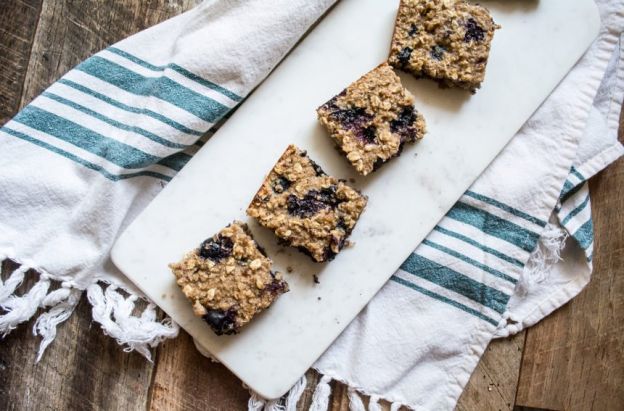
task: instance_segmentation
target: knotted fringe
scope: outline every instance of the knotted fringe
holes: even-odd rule
[[[6,312],[4,315],[0,316],[0,332],[4,337],[21,323],[29,320],[36,312],[46,297],[50,285],[50,281],[46,275],[40,275],[39,281],[32,286],[28,292],[21,296],[14,295],[15,290],[20,286],[24,279],[25,274],[30,268],[26,266],[22,265],[13,272],[7,280],[0,287],[0,308]]]
[[[22,264],[9,275],[6,281],[0,281],[0,307],[4,312],[0,317],[0,335],[5,336],[20,324],[29,320],[36,315],[38,309],[48,309],[38,316],[33,328],[33,335],[42,337],[36,361],[40,360],[46,349],[56,336],[57,326],[69,318],[80,301],[82,290],[72,287],[71,283],[61,282],[60,288],[50,291],[53,282],[59,284],[48,274],[26,264]],[[110,285],[104,293],[100,285],[94,284],[87,289],[87,296],[93,307],[93,318],[102,325],[105,334],[115,338],[119,344],[126,344],[125,351],[136,350],[151,361],[149,347],[154,347],[163,340],[177,336],[179,327],[168,319],[157,321],[155,306],[150,303],[138,317],[131,315],[138,297],[133,294],[126,298],[116,291],[116,287]],[[38,274],[39,279],[24,295],[17,295],[16,291],[24,281],[26,274],[30,270]],[[0,264],[9,257],[3,254],[0,257]]]
[[[296,411],[296,406],[306,387],[307,381],[304,374],[293,386],[288,393],[285,400],[285,404],[282,404],[283,397],[278,399],[268,401],[264,399],[252,390],[250,388],[250,398],[248,404],[248,411]]]
[[[329,384],[331,382],[331,378],[325,374],[320,380],[313,394],[312,401],[310,406],[309,411],[327,411],[329,402],[329,397],[331,392],[331,388]]]
[[[359,395],[356,390],[350,387],[348,389],[349,407],[350,411],[366,411],[366,410],[362,401]]]
[[[265,404],[265,400],[260,397],[259,395],[254,392],[250,390],[250,394],[251,394],[248,404],[248,411],[260,411],[264,408]]]
[[[155,304],[149,303],[139,317],[132,315],[138,296],[132,294],[125,298],[117,291],[117,287],[109,284],[104,292],[99,284],[93,284],[87,288],[87,297],[92,306],[92,315],[94,320],[100,323],[104,333],[115,339],[121,345],[125,345],[124,351],[129,352],[135,350],[151,361],[151,354],[149,348],[157,345],[163,340],[176,337],[180,328],[167,317],[161,322],[156,319]]]
[[[379,403],[379,397],[375,395],[371,396],[370,395],[369,402],[368,411],[382,411],[382,409]]]
[[[284,405],[281,404],[284,397],[279,399],[267,401],[249,388],[250,398],[248,404],[248,411],[296,411],[298,402],[306,388],[307,381],[305,375],[289,390]],[[325,374],[320,380],[314,391],[309,409],[309,411],[327,411],[329,406],[329,399],[331,392],[331,388],[329,384],[333,379]],[[349,407],[350,411],[367,411],[359,394],[354,388],[348,387]],[[380,404],[380,397],[377,395],[371,395],[369,399],[368,411],[382,411],[382,407]],[[390,407],[390,411],[399,411],[403,404],[397,402],[393,402]],[[246,389],[248,387],[243,384]]]
[[[70,317],[78,303],[82,294],[81,290],[69,288],[67,284],[63,284],[61,288],[51,292],[44,298],[41,305],[45,307],[51,307],[49,311],[40,315],[35,322],[33,329],[34,336],[40,335],[42,338],[37,355],[36,362],[40,361],[46,349],[56,336],[57,330],[57,325],[65,321]]]
[[[569,234],[556,224],[548,223],[541,235],[538,244],[536,248],[530,256],[518,283],[518,292],[520,296],[526,295],[531,286],[544,281],[553,266],[561,260],[560,254],[564,247]]]
[[[304,374],[298,381],[290,390],[287,396],[286,403],[286,411],[296,411],[296,407],[298,402],[302,395],[305,389],[307,384],[307,380]]]

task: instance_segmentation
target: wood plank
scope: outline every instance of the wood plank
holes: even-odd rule
[[[518,405],[561,410],[621,410],[624,406],[624,278],[622,274],[624,260],[624,158],[619,160],[590,181],[595,232],[594,269],[591,282],[579,296],[528,331],[518,390],[517,401]],[[621,120],[620,141],[624,141],[623,128]]]
[[[45,0],[28,68],[28,74],[21,103],[27,103],[39,94],[49,85],[70,69],[94,53],[130,35],[189,9],[201,0],[151,0],[147,1],[121,0],[112,1],[104,0]]]
[[[32,335],[33,320],[23,324],[2,340],[0,349],[0,410],[34,410],[46,408],[52,410],[93,409],[111,409],[142,410],[147,399],[152,365],[137,353],[124,353],[116,342],[103,334],[99,326],[92,322],[90,305],[84,296],[73,315],[59,327],[56,339],[49,347],[41,362],[35,363],[40,340]],[[7,261],[3,268],[3,279],[18,265]],[[30,287],[26,285],[17,290],[22,292]]]
[[[18,110],[23,86],[36,28],[40,13],[42,0],[4,0],[0,9],[0,124],[5,124]]]
[[[493,340],[490,344],[470,379],[457,405],[457,411],[490,410],[512,410],[515,402],[516,391],[523,351],[526,330],[510,338]]]
[[[154,410],[237,410],[246,409],[249,397],[248,391],[243,388],[241,381],[222,365],[214,362],[200,354],[196,349],[191,337],[185,332],[181,330],[179,338],[167,341],[158,348],[155,373],[150,387],[151,395],[147,408]]]

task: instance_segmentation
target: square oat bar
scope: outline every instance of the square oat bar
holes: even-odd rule
[[[484,79],[491,44],[495,30],[500,28],[493,20],[487,9],[479,5],[469,3],[463,0],[401,0],[392,41],[389,62],[394,67],[411,73],[418,77],[427,77],[437,81],[442,87],[456,87],[469,90],[474,93],[480,86]]]
[[[367,175],[391,159],[400,155],[405,143],[413,142],[422,138],[425,132],[425,120],[414,108],[414,98],[402,85],[400,79],[388,64],[384,63],[368,73],[349,86],[342,92],[317,109],[319,121],[328,131],[340,150],[360,174]]]
[[[199,248],[186,254],[183,260],[170,266],[182,291],[192,303],[195,315],[202,317],[217,335],[236,333],[240,328],[251,320],[256,314],[270,306],[278,296],[288,291],[288,286],[279,273],[275,274],[271,271],[272,262],[254,240],[246,225],[236,220],[217,234],[203,242]]]
[[[248,215],[257,219],[261,225],[270,229],[285,243],[297,248],[319,262],[331,260],[339,253],[353,229],[367,203],[366,197],[342,181],[328,175],[302,151],[291,144],[282,155],[264,181],[247,210]]]

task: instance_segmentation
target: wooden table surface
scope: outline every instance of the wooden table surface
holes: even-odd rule
[[[534,327],[509,339],[492,341],[457,405],[459,410],[499,410],[539,408],[557,410],[624,410],[624,225],[624,161],[620,160],[590,181],[596,232],[593,277],[589,286],[574,300]],[[0,342],[0,410],[145,409],[246,410],[248,394],[239,381],[222,366],[211,362],[197,353],[189,336],[183,332],[177,339],[168,341],[153,351],[154,362],[150,363],[136,353],[126,353],[91,320],[90,307],[84,296],[73,316],[59,327],[58,335],[40,363],[34,363],[39,340],[32,336],[33,321],[19,327]],[[0,125],[4,123],[50,84],[75,65],[95,52],[131,34],[192,7],[198,0],[0,0]],[[330,411],[348,410],[347,388],[333,381]],[[299,404],[299,409],[307,409],[318,377],[314,371],[307,373],[309,384]],[[5,264],[4,275],[13,268]]]

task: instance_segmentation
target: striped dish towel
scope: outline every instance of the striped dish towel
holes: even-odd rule
[[[195,9],[107,48],[70,71],[0,129],[0,259],[9,258],[22,264],[0,286],[0,333],[5,333],[39,313],[33,331],[43,337],[40,354],[55,336],[56,325],[68,318],[85,289],[93,310],[93,317],[112,338],[149,358],[149,348],[177,334],[177,325],[157,320],[152,304],[140,315],[131,315],[139,294],[112,264],[108,253],[117,236],[204,143],[218,122],[262,80],[307,29],[332,4],[334,0],[208,0]],[[375,411],[379,398],[419,409],[452,409],[490,339],[512,333],[534,323],[579,292],[589,278],[592,235],[586,179],[622,155],[622,147],[614,140],[614,109],[622,98],[622,70],[618,43],[622,30],[623,1],[600,0],[604,26],[600,38],[498,158],[443,219],[365,309],[314,366],[324,375],[314,393],[314,409],[324,409],[330,393],[329,381],[334,378],[349,384],[352,409],[364,410],[358,391],[372,396],[368,408]],[[564,251],[576,255],[584,248],[587,257],[566,271],[556,262],[568,231],[573,237]],[[38,272],[39,279],[23,296],[14,293],[31,268]],[[266,401],[252,394],[250,409],[280,409],[281,401]],[[304,383],[303,378],[286,397],[288,409],[293,409]]]
[[[624,57],[622,46],[624,23],[624,1],[599,1],[603,26],[599,37],[586,54],[492,164],[462,197],[355,320],[313,367],[324,375],[316,391],[327,393],[329,380],[336,379],[349,384],[352,409],[364,409],[355,390],[371,395],[372,410],[380,397],[391,401],[395,410],[402,404],[418,410],[452,410],[491,338],[506,337],[536,323],[579,293],[590,280],[593,245],[593,230],[587,180],[624,154],[623,146],[617,141],[618,121],[624,93]]]

